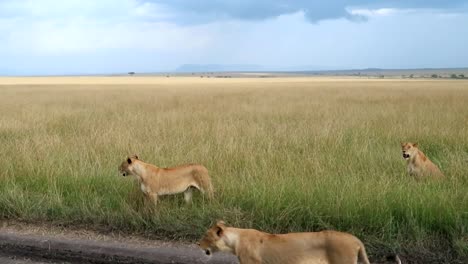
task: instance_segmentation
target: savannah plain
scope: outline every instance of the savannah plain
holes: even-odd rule
[[[315,231],[333,229],[352,233],[363,240],[371,257],[396,252],[408,260],[422,263],[465,263],[468,259],[468,80],[377,80],[316,77],[272,78],[231,78],[227,79],[184,77],[54,77],[0,78],[0,219],[30,223],[44,223],[104,231],[148,235],[164,239],[196,240],[216,219],[223,219],[230,225],[273,232]],[[185,205],[183,195],[163,197],[157,206],[145,201],[134,178],[119,176],[117,167],[129,154],[138,154],[142,160],[165,168],[185,163],[202,163],[208,168],[215,188],[215,201],[209,201],[195,191],[193,205]],[[417,182],[406,173],[406,163],[402,157],[400,146],[401,141],[418,142],[421,150],[445,173],[447,179],[437,182]]]

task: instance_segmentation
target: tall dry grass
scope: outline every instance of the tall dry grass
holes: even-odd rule
[[[272,232],[336,229],[354,233],[364,240],[372,253],[384,248],[399,251],[414,250],[430,254],[440,248],[454,258],[468,257],[468,81],[408,81],[316,79],[296,78],[219,80],[215,79],[176,78],[120,79],[116,78],[93,85],[93,81],[47,82],[37,85],[27,83],[0,85],[0,95],[0,217],[37,221],[105,227],[133,232],[151,232],[161,237],[180,238],[197,238],[212,221],[222,218],[232,225],[256,228]],[[216,201],[210,203],[197,194],[193,206],[185,206],[182,196],[166,197],[155,207],[144,201],[134,180],[117,175],[117,167],[126,156],[137,152],[142,160],[164,167],[191,162],[202,163],[209,169],[216,189]],[[418,141],[422,150],[448,175],[445,182],[416,182],[406,174],[400,148],[400,141]]]

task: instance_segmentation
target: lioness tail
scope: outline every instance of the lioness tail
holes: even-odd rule
[[[197,168],[194,172],[194,177],[195,179],[198,183],[202,192],[206,193],[209,199],[213,199],[214,197],[214,192],[212,183],[208,173],[208,170],[204,167],[199,167],[201,168]]]
[[[361,243],[359,244],[361,244],[359,248],[358,254],[358,258],[361,262],[362,263],[366,264],[370,264],[365,248],[363,244]]]

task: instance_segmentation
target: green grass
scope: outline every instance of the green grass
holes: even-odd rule
[[[412,253],[441,254],[450,259],[465,259],[468,254],[468,81],[382,81],[282,79],[241,81],[222,80],[176,79],[150,85],[84,85],[0,86],[0,146],[0,217],[35,222],[39,221],[151,234],[159,237],[197,239],[214,220],[223,219],[231,225],[255,228],[270,232],[308,231],[334,229],[354,233],[367,244],[371,255],[384,250]],[[118,176],[117,168],[126,155],[137,153],[142,160],[164,167],[193,162],[204,164],[209,170],[215,186],[216,200],[211,203],[196,193],[193,206],[185,206],[182,195],[163,198],[156,208],[144,200],[134,180]],[[400,141],[416,141],[428,157],[436,163],[447,176],[445,182],[416,182],[407,175],[400,148]]]

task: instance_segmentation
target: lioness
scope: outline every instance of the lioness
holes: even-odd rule
[[[421,179],[428,176],[436,177],[440,178],[444,177],[443,173],[440,170],[433,162],[429,160],[423,152],[419,149],[417,143],[406,142],[408,143],[401,143],[402,153],[404,159],[407,160],[407,170],[409,174],[417,179]]]
[[[370,263],[368,259],[364,245],[358,238],[350,234],[334,231],[311,232],[305,233],[271,234],[252,229],[244,229],[227,227],[223,221],[219,221],[209,229],[198,244],[208,256],[217,251],[230,252],[237,256],[241,264],[349,264],[356,264],[358,260],[366,264]]]
[[[207,194],[210,199],[213,198],[213,189],[211,180],[208,174],[208,170],[202,165],[194,164],[189,164],[171,168],[159,168],[154,165],[146,163],[140,160],[136,154],[125,159],[119,167],[119,170],[122,176],[133,175],[138,179],[142,192],[156,203],[158,200],[158,196],[164,195],[184,193],[185,202],[190,203],[192,199],[192,188],[195,188],[202,192]]]

